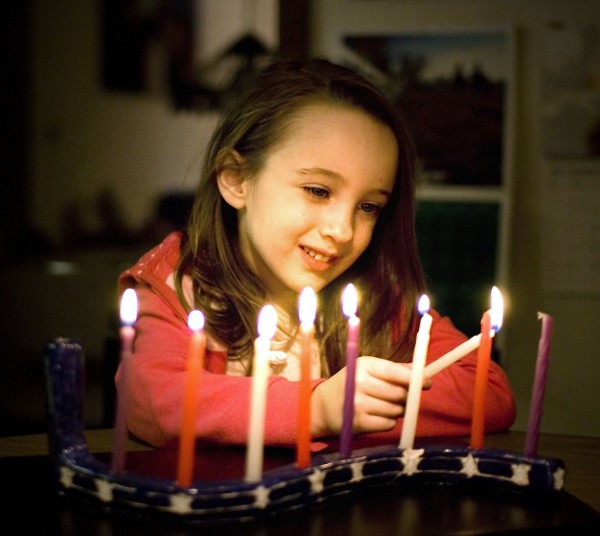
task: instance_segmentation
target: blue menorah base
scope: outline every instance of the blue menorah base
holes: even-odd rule
[[[417,449],[403,449],[393,446],[380,446],[353,451],[348,458],[335,453],[314,456],[310,467],[301,470],[290,464],[265,471],[260,481],[252,482],[237,478],[208,481],[194,481],[190,487],[180,487],[174,480],[125,471],[115,474],[107,464],[90,454],[86,443],[83,415],[84,355],[81,344],[70,339],[57,339],[48,346],[45,359],[50,427],[49,434],[51,454],[59,492],[67,496],[81,499],[106,509],[151,517],[157,516],[198,523],[217,523],[249,520],[308,506],[334,496],[378,485],[411,486],[421,484],[445,484],[494,487],[529,493],[555,493],[563,490],[565,467],[562,460],[527,456],[502,450],[485,449],[475,450],[465,446],[434,446]]]

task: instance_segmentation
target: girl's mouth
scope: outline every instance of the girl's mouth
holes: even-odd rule
[[[304,246],[301,246],[301,249],[308,255],[317,261],[327,263],[331,262],[334,258],[333,256],[323,254],[314,250],[308,248]]]
[[[304,260],[309,269],[314,272],[324,272],[330,269],[336,261],[337,257],[325,254],[309,248],[305,246],[301,246],[300,249],[302,251]]]

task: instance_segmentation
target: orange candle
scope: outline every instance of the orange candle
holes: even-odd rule
[[[128,371],[135,331],[134,325],[137,318],[137,311],[138,307],[136,291],[130,288],[123,293],[120,306],[120,316],[121,320],[120,337],[121,346],[120,353],[120,373],[118,381],[119,387],[117,398],[117,404],[113,445],[113,451],[111,461],[111,469],[115,472],[120,472],[124,469],[126,453],[125,446],[127,435],[128,391]]]
[[[502,297],[498,288],[493,286],[491,298],[491,310],[484,312],[481,322],[481,338],[478,350],[473,402],[472,423],[470,446],[473,449],[482,449],[484,444],[485,420],[485,399],[491,359],[492,342],[495,332],[499,330],[502,323],[503,308],[502,301]]]
[[[192,483],[195,452],[196,430],[196,420],[199,396],[199,390],[204,360],[206,341],[206,337],[203,330],[204,324],[204,316],[199,310],[192,310],[188,317],[188,326],[192,331],[186,368],[186,381],[184,395],[182,421],[180,436],[177,476],[177,484],[183,487],[189,487]]]
[[[308,287],[302,291],[299,302],[299,308],[301,340],[301,352],[299,394],[298,425],[296,457],[297,468],[305,468],[310,466],[311,458],[310,446],[311,408],[311,380],[312,346],[314,335],[314,321],[316,313],[316,294],[312,288]]]

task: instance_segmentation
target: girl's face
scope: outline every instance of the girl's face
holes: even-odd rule
[[[398,150],[396,140],[391,130],[362,111],[322,104],[303,108],[288,126],[282,139],[268,154],[264,167],[255,177],[240,184],[241,200],[238,205],[239,233],[243,253],[250,265],[267,286],[271,299],[283,306],[296,306],[299,291],[309,285],[317,292],[348,269],[367,248],[380,211],[386,204],[393,188],[397,166]]]

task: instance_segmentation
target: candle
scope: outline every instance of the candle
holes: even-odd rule
[[[400,444],[400,448],[405,449],[413,447],[420,402],[423,380],[423,374],[429,342],[432,317],[428,314],[429,308],[429,298],[424,293],[421,297],[418,303],[418,310],[422,315],[413,353],[411,375],[407,397],[403,422]]]
[[[204,315],[199,310],[192,310],[188,317],[188,326],[192,332],[186,366],[186,381],[184,395],[181,431],[180,435],[177,480],[178,484],[183,487],[190,487],[193,477],[193,469],[195,453],[196,427],[196,418],[198,405],[200,380],[204,361],[206,341],[206,337],[203,330],[204,324]]]
[[[477,334],[458,346],[426,366],[424,370],[424,375],[430,378],[440,372],[472,351],[479,347],[481,339],[481,334]]]
[[[498,288],[494,286],[491,293],[491,309],[485,312],[481,321],[481,339],[477,356],[477,364],[474,391],[471,436],[470,445],[472,449],[479,449],[483,448],[483,441],[485,426],[485,398],[491,358],[492,340],[495,334],[500,328],[502,323],[503,309],[502,297]]]
[[[117,397],[117,406],[115,420],[115,426],[113,442],[113,451],[111,461],[111,469],[115,472],[120,472],[124,469],[125,461],[125,444],[127,436],[128,388],[128,371],[135,331],[134,327],[137,317],[137,296],[134,289],[128,288],[123,294],[120,306],[120,318],[121,322],[120,333],[120,374],[118,382],[119,386]]]
[[[264,434],[264,425],[266,402],[266,393],[268,373],[268,362],[271,339],[275,333],[277,321],[277,314],[275,308],[271,305],[266,305],[260,312],[258,320],[258,337],[255,341],[253,368],[253,377],[251,397],[250,418],[248,434],[248,444],[246,452],[246,481],[258,481],[262,477]]]
[[[551,338],[553,321],[552,317],[544,313],[538,313],[538,317],[542,322],[541,334],[538,346],[538,351],[529,417],[524,454],[530,457],[536,456],[537,452],[541,420],[543,408],[543,400],[545,392],[545,386],[551,346]]]
[[[356,362],[358,355],[358,344],[360,321],[356,314],[358,299],[357,292],[353,284],[348,284],[343,291],[342,304],[344,315],[348,317],[347,330],[346,363],[346,372],[345,395],[343,406],[343,417],[340,441],[340,451],[342,456],[346,457],[350,456],[354,415],[354,402],[356,367]]]
[[[299,303],[299,309],[301,340],[301,354],[299,392],[299,400],[296,463],[299,468],[307,468],[310,464],[310,437],[311,415],[310,411],[311,385],[312,343],[314,336],[314,322],[317,304],[316,295],[312,288],[308,287],[301,292]]]

